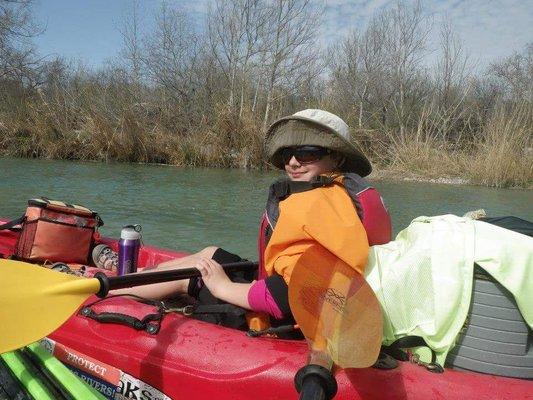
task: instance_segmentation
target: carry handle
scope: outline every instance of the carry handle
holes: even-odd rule
[[[136,330],[144,330],[152,335],[159,331],[159,322],[162,318],[162,314],[150,314],[141,320],[132,316],[120,313],[103,312],[97,313],[88,306],[85,306],[80,312],[80,314],[101,323],[111,323],[123,325],[130,327]],[[156,321],[156,324],[150,324],[149,321]]]

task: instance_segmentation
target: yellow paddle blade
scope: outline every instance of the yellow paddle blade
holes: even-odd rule
[[[382,340],[383,323],[380,305],[373,291],[362,275],[322,247],[317,246],[309,249],[301,256],[292,273],[289,288],[289,303],[294,316],[304,335],[310,343],[315,358],[322,352],[341,368],[362,368],[370,366],[377,360]]]
[[[100,284],[97,279],[88,279],[62,273],[38,266],[18,261],[0,259],[0,324],[1,328],[0,341],[0,354],[17,349],[40,339],[55,330],[67,320],[90,295],[99,292]]]

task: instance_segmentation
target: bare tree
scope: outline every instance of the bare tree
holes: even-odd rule
[[[140,37],[141,33],[141,12],[139,2],[138,0],[132,0],[131,4],[131,8],[125,16],[119,29],[122,36],[122,48],[120,54],[128,63],[133,82],[137,85],[139,84],[141,77],[142,55],[142,42]]]
[[[40,60],[37,60],[31,39],[40,32],[39,27],[34,23],[31,10],[32,0],[0,0],[0,79],[5,78],[9,78],[17,80],[21,82],[32,83],[33,79],[32,68],[37,67]]]
[[[413,119],[427,90],[427,80],[420,62],[425,55],[425,43],[429,30],[425,23],[419,2],[410,7],[399,1],[394,8],[380,12],[371,19],[365,31],[361,33],[354,31],[332,50],[332,83],[342,99],[344,111],[350,114],[357,113],[358,126],[363,127],[365,120],[373,121],[385,128],[399,127],[402,135],[409,122],[414,123]]]
[[[514,97],[520,99],[525,99],[529,101],[533,101],[533,42],[526,45],[522,53],[516,53],[501,62],[492,64],[489,69],[489,73],[498,79],[505,87],[506,94],[510,97]]]
[[[228,104],[233,108],[236,102],[237,83],[240,79],[240,97],[239,102],[240,106],[239,115],[242,115],[245,101],[245,91],[248,84],[247,79],[247,74],[254,57],[260,52],[260,45],[267,21],[265,17],[265,5],[263,0],[215,0],[214,9],[209,9],[207,22],[208,30],[208,38],[212,53],[223,71],[229,86]]]
[[[413,113],[413,102],[418,102],[419,91],[423,80],[420,73],[420,63],[425,54],[425,49],[427,37],[430,31],[430,27],[426,25],[419,0],[410,9],[403,3],[399,1],[395,8],[384,14],[382,18],[383,23],[391,25],[391,35],[386,37],[387,50],[390,55],[390,62],[393,82],[396,92],[391,102],[400,131],[402,136]]]
[[[435,69],[435,87],[434,98],[437,110],[436,114],[439,133],[442,139],[446,139],[446,136],[455,128],[457,123],[464,117],[467,110],[463,107],[469,91],[470,85],[468,81],[470,74],[469,58],[465,54],[460,40],[454,32],[452,24],[448,21],[444,21],[440,31],[440,40],[441,54]]]
[[[270,3],[268,17],[270,29],[265,43],[268,44],[265,54],[266,82],[266,103],[263,121],[263,128],[267,125],[275,101],[279,101],[284,95],[283,90],[276,96],[275,89],[278,84],[284,84],[289,87],[297,87],[303,79],[308,77],[309,66],[314,65],[320,54],[317,48],[316,37],[322,11],[314,9],[308,0],[275,0]]]
[[[164,3],[156,19],[157,24],[155,30],[147,39],[145,45],[146,52],[145,65],[150,79],[157,85],[163,89],[165,94],[187,109],[192,103],[194,93],[200,83],[197,75],[200,52],[200,41],[189,21],[188,16],[182,11],[168,8]]]
[[[331,83],[344,104],[339,105],[348,115],[353,111],[357,113],[358,127],[362,127],[364,123],[364,114],[371,114],[376,105],[376,101],[379,97],[375,93],[387,78],[387,61],[383,38],[387,35],[382,30],[388,26],[371,23],[366,31],[362,34],[353,30],[339,45],[335,45],[330,54],[332,73],[333,78]]]

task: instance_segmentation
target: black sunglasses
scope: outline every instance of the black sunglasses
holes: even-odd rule
[[[296,147],[287,147],[282,149],[281,154],[281,158],[284,164],[288,164],[293,155],[300,164],[307,164],[315,162],[330,154],[331,150],[322,147],[316,146],[300,146]]]

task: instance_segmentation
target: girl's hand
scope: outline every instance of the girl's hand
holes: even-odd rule
[[[207,258],[201,258],[194,267],[200,271],[204,283],[213,295],[218,298],[223,297],[224,292],[230,287],[232,283],[220,264],[214,260]]]

